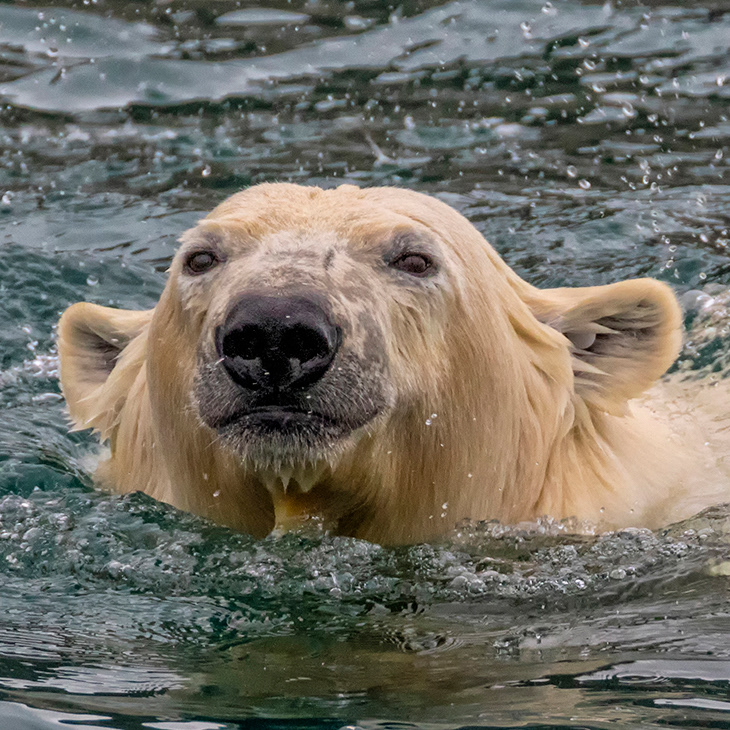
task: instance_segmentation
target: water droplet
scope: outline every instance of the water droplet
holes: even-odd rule
[[[202,177],[207,177],[211,175],[211,167],[207,164],[203,169],[201,173]]]
[[[92,275],[89,275],[86,280],[87,285],[90,286],[95,286],[99,284],[99,280],[96,276]]]
[[[579,182],[579,187],[584,190],[587,190],[591,188],[591,183],[587,180],[582,178]]]
[[[577,176],[578,172],[576,167],[572,165],[570,165],[566,168],[566,172],[569,178],[574,178]]]

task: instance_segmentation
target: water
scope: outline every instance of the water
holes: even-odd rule
[[[466,214],[521,275],[542,286],[585,285],[650,274],[672,283],[688,305],[690,334],[678,367],[702,381],[727,371],[730,318],[728,142],[730,5],[720,0],[666,3],[499,0],[480,2],[282,2],[181,1],[41,3],[0,4],[0,221],[2,244],[0,359],[0,726],[5,730],[46,730],[56,727],[182,730],[265,728],[576,728],[729,727],[730,716],[730,508],[721,507],[657,533],[636,530],[579,539],[551,521],[513,527],[466,525],[437,544],[390,550],[350,539],[294,536],[257,542],[136,495],[120,497],[94,492],[90,475],[94,443],[86,434],[68,434],[57,384],[53,328],[60,310],[79,298],[133,309],[154,305],[178,234],[229,193],[258,181],[402,185],[437,195]]]

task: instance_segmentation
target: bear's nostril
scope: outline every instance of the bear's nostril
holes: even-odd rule
[[[265,355],[267,348],[267,339],[266,334],[260,326],[254,325],[246,325],[234,330],[225,336],[222,343],[222,353],[225,358],[240,358],[244,360],[255,360]]]
[[[302,364],[325,357],[330,353],[330,344],[324,333],[305,325],[293,325],[282,333],[280,344],[281,353],[285,358],[298,361]]]

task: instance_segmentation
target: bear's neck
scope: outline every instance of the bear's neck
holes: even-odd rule
[[[604,529],[617,529],[636,526],[654,528],[667,523],[674,513],[674,502],[681,495],[684,484],[692,469],[692,461],[683,450],[677,448],[676,438],[670,429],[639,402],[631,402],[624,415],[614,415],[593,409],[580,403],[572,419],[572,428],[555,444],[535,508],[536,516],[548,514],[560,518],[574,517]]]

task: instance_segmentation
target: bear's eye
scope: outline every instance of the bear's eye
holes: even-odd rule
[[[185,262],[185,269],[187,273],[194,275],[205,273],[214,267],[220,260],[214,252],[205,250],[195,251],[189,254]]]
[[[408,274],[419,277],[425,276],[431,273],[436,269],[433,261],[429,256],[419,253],[408,252],[401,255],[391,262],[391,267]]]

